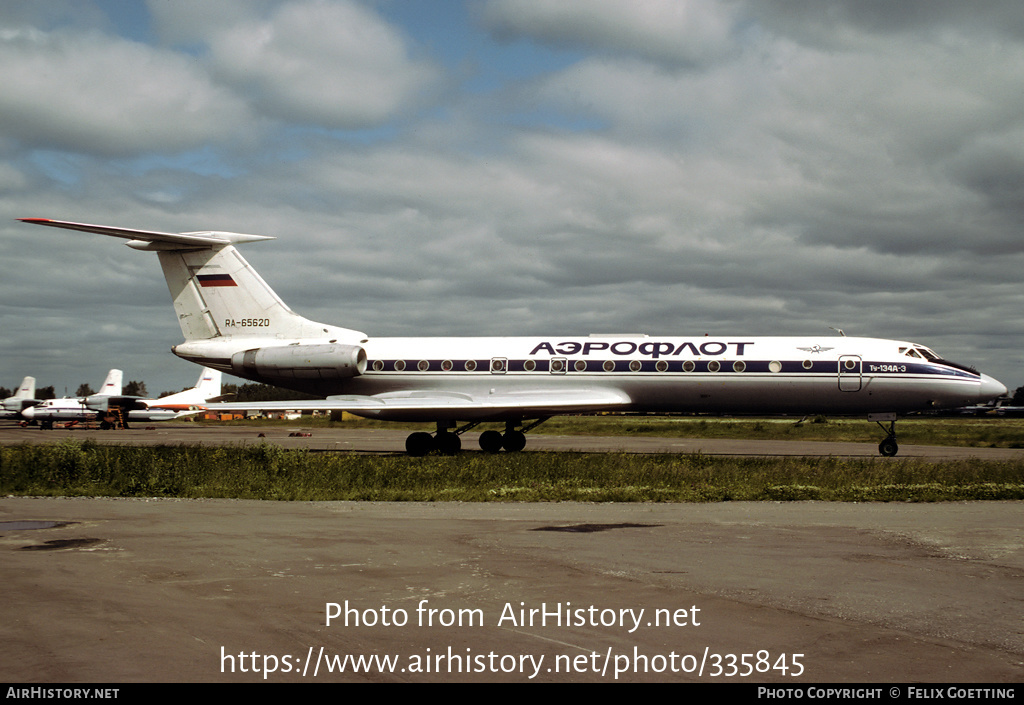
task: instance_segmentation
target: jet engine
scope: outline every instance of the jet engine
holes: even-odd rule
[[[252,349],[234,354],[231,359],[232,368],[240,376],[252,379],[269,378],[302,379],[346,379],[363,374],[366,370],[367,358],[365,350],[361,346],[338,344],[319,344],[315,345],[298,345]]]

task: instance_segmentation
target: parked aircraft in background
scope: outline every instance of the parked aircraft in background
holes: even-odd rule
[[[195,387],[176,394],[158,399],[149,399],[122,394],[122,370],[111,369],[99,393],[84,397],[51,399],[22,411],[22,417],[31,421],[38,421],[43,429],[51,429],[55,422],[77,422],[98,421],[103,429],[118,427],[128,428],[128,422],[146,422],[165,421],[202,411],[207,400],[220,398],[222,372],[207,368],[202,373]]]
[[[33,224],[97,233],[126,239],[129,248],[157,252],[185,340],[172,348],[179,357],[249,379],[327,397],[320,401],[222,404],[217,409],[336,409],[375,419],[436,422],[436,433],[415,432],[406,439],[410,455],[460,450],[459,434],[484,422],[504,423],[504,433],[492,429],[480,434],[480,446],[489,452],[522,450],[526,432],[555,414],[608,411],[669,413],[788,414],[864,415],[889,426],[878,450],[887,457],[897,453],[895,429],[896,414],[982,403],[1006,394],[1006,388],[993,378],[942,358],[924,346],[904,341],[846,337],[757,337],[733,334],[714,337],[623,335],[459,338],[371,338],[362,332],[311,321],[293,312],[241,256],[234,245],[274,238],[216,231],[175,234],[42,219],[22,219]]]
[[[14,395],[3,400],[0,409],[0,418],[5,419],[18,419],[22,418],[21,413],[24,409],[40,404],[41,400],[35,399],[35,393],[36,381],[34,377],[26,376],[23,380],[17,391]]]
[[[72,421],[101,420],[102,427],[106,428],[110,426],[112,422],[98,418],[98,410],[89,408],[85,404],[86,399],[106,399],[116,394],[120,395],[122,390],[123,372],[118,369],[111,369],[102,384],[99,392],[88,397],[67,397],[50,399],[43,401],[39,404],[22,410],[21,417],[28,421],[38,421],[43,429],[52,428],[54,421]]]
[[[222,372],[211,368],[204,368],[195,386],[181,392],[157,399],[135,399],[127,414],[131,422],[153,422],[170,420],[203,411],[209,403],[221,399]]]

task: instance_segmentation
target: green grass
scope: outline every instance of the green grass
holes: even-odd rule
[[[69,440],[57,444],[0,446],[0,493],[18,495],[139,496],[281,500],[686,502],[823,500],[830,501],[937,501],[1024,498],[1024,461],[966,461],[928,462],[913,459],[765,458],[732,458],[685,454],[636,455],[530,452],[494,455],[467,453],[452,457],[411,458],[397,455],[368,456],[283,449],[274,445],[204,447],[196,446],[114,446]]]

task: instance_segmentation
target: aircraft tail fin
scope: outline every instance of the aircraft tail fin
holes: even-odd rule
[[[36,379],[31,376],[26,376],[19,387],[13,398],[18,399],[35,399]]]
[[[241,338],[320,338],[351,342],[366,338],[361,332],[311,321],[293,312],[264,281],[233,246],[238,243],[274,239],[269,237],[217,231],[185,233],[167,233],[35,218],[20,220],[33,224],[96,233],[126,239],[130,248],[157,252],[186,343],[224,337]]]
[[[204,368],[195,387],[159,399],[148,403],[151,408],[169,408],[184,405],[202,405],[210,400],[221,396],[221,388],[222,372],[210,368]]]
[[[204,368],[195,388],[203,400],[207,401],[221,396],[222,384],[222,372],[211,368]]]
[[[365,337],[362,333],[312,321],[293,312],[277,295],[232,245],[194,250],[162,251],[158,254],[186,342],[222,337],[247,338],[334,338],[348,341]]]
[[[123,374],[122,370],[116,369],[111,369],[108,374],[101,388],[96,395],[99,396],[108,396],[121,395],[123,387]]]

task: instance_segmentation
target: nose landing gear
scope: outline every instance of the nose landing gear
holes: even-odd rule
[[[895,428],[896,418],[896,414],[872,414],[868,416],[868,421],[873,421],[886,432],[887,436],[879,444],[879,453],[884,457],[893,457],[897,455],[899,449],[897,441]],[[888,428],[882,423],[888,421]]]

